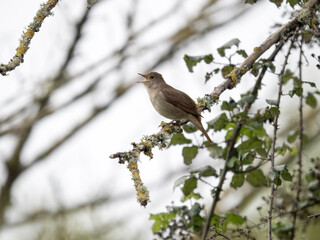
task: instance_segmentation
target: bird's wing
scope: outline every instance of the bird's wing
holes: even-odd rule
[[[166,85],[166,87],[161,89],[161,91],[168,102],[177,107],[188,113],[193,115],[197,117],[197,118],[201,116],[201,115],[198,111],[197,107],[194,101],[185,93],[170,86],[171,85]]]

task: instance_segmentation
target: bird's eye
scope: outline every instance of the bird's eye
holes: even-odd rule
[[[152,75],[149,77],[152,79],[156,78]]]

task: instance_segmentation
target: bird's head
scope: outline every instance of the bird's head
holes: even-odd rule
[[[142,83],[148,88],[156,88],[163,84],[165,84],[165,82],[161,74],[160,74],[156,72],[151,72],[147,74],[146,75],[138,73],[140,75],[146,80],[140,81],[137,83]]]

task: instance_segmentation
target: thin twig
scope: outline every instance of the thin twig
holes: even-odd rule
[[[302,160],[303,140],[303,91],[302,84],[303,86],[302,75],[302,62],[303,50],[302,48],[303,44],[303,40],[301,37],[300,52],[298,65],[299,71],[299,83],[301,90],[301,94],[299,100],[299,142],[298,163],[298,178],[296,198],[295,206],[295,210],[293,213],[293,224],[291,233],[291,240],[295,238],[296,227],[296,223],[300,199],[300,195],[302,188]]]
[[[284,64],[279,76],[279,87],[277,99],[277,103],[276,104],[279,109],[280,106],[280,102],[282,95],[283,78],[288,61],[289,56],[293,47],[296,38],[296,34],[295,34],[292,39],[287,54],[286,53]],[[268,215],[268,240],[272,240],[272,224],[273,203],[275,191],[275,185],[274,181],[271,181],[271,190],[269,206]],[[276,141],[277,139],[278,123],[279,115],[276,115],[274,121],[273,136],[271,150],[270,158],[271,166],[271,171],[275,170],[274,169],[275,163]]]

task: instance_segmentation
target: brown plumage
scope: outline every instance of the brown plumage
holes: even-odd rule
[[[154,107],[159,114],[167,118],[174,120],[179,120],[184,119],[188,120],[194,124],[204,135],[211,144],[212,141],[203,127],[201,120],[201,116],[195,103],[187,94],[179,90],[172,87],[165,82],[161,74],[155,72],[151,72],[146,75],[138,74],[145,78],[145,80],[139,83],[144,83],[149,95],[149,97]]]

